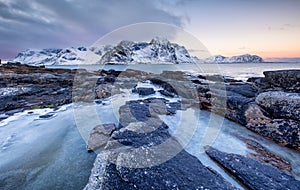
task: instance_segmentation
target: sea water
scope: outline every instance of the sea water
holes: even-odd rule
[[[123,71],[127,69],[135,69],[155,73],[160,73],[165,70],[174,71],[183,71],[196,74],[220,74],[226,76],[233,77],[240,80],[246,80],[251,77],[263,77],[263,71],[281,70],[290,69],[300,69],[300,63],[232,63],[228,64],[153,64],[155,65],[148,64],[126,65],[79,65],[81,66],[75,65],[58,65],[46,66],[52,68],[69,68],[71,69],[82,68],[86,69],[90,71],[95,71],[104,69],[107,70],[111,69],[119,71]]]

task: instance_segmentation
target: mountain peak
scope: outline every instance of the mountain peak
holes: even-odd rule
[[[204,62],[209,63],[260,63],[265,61],[260,57],[256,55],[244,54],[242,55],[235,56],[229,57],[227,57],[220,55],[211,56],[211,57],[205,59]]]
[[[162,37],[158,37],[158,36],[154,38],[150,41],[150,44],[170,44],[170,41],[167,39]]]

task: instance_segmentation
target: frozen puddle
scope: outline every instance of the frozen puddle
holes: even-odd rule
[[[26,111],[14,115],[0,122],[0,189],[83,189],[88,180],[95,156],[95,154],[86,152],[86,145],[79,133],[76,127],[74,119],[71,105],[66,105],[55,111],[52,109],[41,109]],[[39,117],[40,115],[51,114],[55,115],[44,119]]]

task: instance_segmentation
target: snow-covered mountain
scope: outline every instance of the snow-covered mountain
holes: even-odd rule
[[[243,55],[229,57],[225,57],[221,55],[218,55],[210,57],[204,60],[204,62],[209,63],[260,63],[265,61],[260,57],[256,55],[245,54]]]
[[[184,63],[194,63],[199,60],[195,57],[191,57],[188,52],[183,46],[179,46],[178,44],[172,43],[165,39],[158,38],[154,38],[148,43],[142,42],[122,41],[116,46],[111,50],[105,53],[99,63],[113,63],[111,64],[120,63],[149,63],[153,64],[158,63],[171,63],[175,64]]]
[[[199,60],[195,57],[191,57],[185,47],[172,43],[165,39],[159,38],[154,38],[149,43],[143,42],[122,41],[118,44],[116,46],[108,45],[101,47],[94,47],[88,48],[82,47],[78,48],[54,49],[32,50],[27,50],[18,54],[13,61],[33,65],[62,65],[85,64],[107,64],[105,63],[114,64],[141,64],[149,63],[153,64],[158,63],[168,63],[172,64],[185,63],[194,63]]]
[[[20,62],[25,64],[34,65],[74,65],[86,63],[93,60],[97,60],[101,59],[101,53],[100,55],[101,50],[93,49],[96,51],[95,52],[88,49],[84,47],[75,48],[71,47],[72,48],[58,49],[53,49],[31,50],[27,50],[20,53],[16,56],[14,60],[11,61],[16,62]]]
[[[75,47],[60,49],[27,50],[19,53],[13,61],[31,65],[66,65],[89,64],[159,64],[163,63],[174,64],[197,63],[252,63],[263,62],[263,59],[258,56],[246,54],[240,56],[226,57],[219,55],[210,57],[204,60],[201,60],[196,57],[191,57],[185,47],[168,41],[168,40],[156,37],[149,42],[144,42],[122,41],[116,45],[107,45],[100,47],[92,47],[88,48],[84,47],[74,48]]]

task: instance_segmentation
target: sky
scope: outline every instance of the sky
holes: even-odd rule
[[[207,49],[213,55],[233,56],[248,53],[258,55],[266,59],[271,58],[291,58],[300,57],[300,0],[253,0],[249,1],[237,0],[113,0],[0,0],[0,59],[11,59],[16,56],[18,52],[28,49],[59,48],[85,46],[90,46],[100,38],[104,37],[111,32],[123,27],[137,23],[150,22],[164,23],[178,27],[199,40]]]

